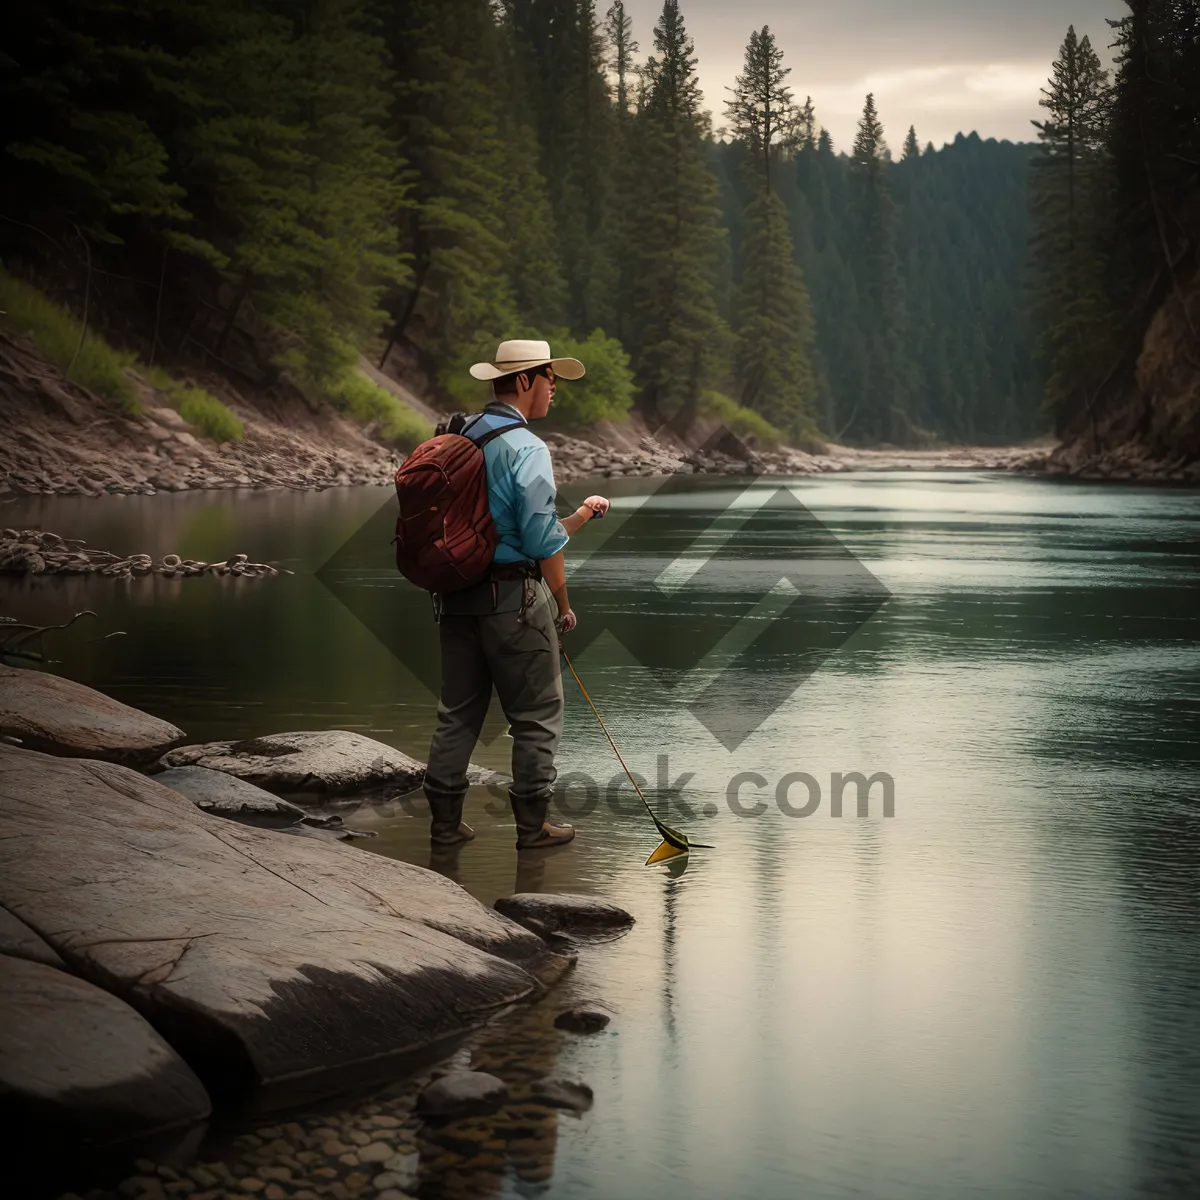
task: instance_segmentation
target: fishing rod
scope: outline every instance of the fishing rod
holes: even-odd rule
[[[703,844],[690,842],[687,835],[664,824],[651,808],[635,778],[632,774],[565,650],[560,646],[560,652],[581,693],[587,702],[616,757],[663,840],[646,861],[647,866],[666,861],[689,853],[692,848],[715,848]]]

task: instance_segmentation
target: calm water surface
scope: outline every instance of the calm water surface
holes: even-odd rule
[[[570,681],[561,771],[585,773],[600,789],[591,812],[584,782],[571,789],[578,841],[518,872],[510,817],[484,790],[470,796],[467,815],[480,833],[457,864],[459,882],[486,902],[515,889],[597,891],[632,910],[639,922],[627,938],[584,951],[571,990],[614,1013],[607,1033],[562,1041],[555,1070],[591,1082],[597,1103],[581,1122],[561,1118],[549,1196],[958,1197],[1200,1195],[1200,493],[1063,484],[983,474],[835,476],[793,481],[791,491],[890,592],[890,600],[735,750],[727,750],[689,712],[687,683],[644,668],[607,632],[580,653],[576,664],[631,766],[652,782],[693,772],[671,817],[716,849],[696,852],[682,875],[641,866],[657,839],[610,781],[617,765]],[[278,581],[43,580],[0,583],[0,612],[51,619],[92,607],[100,619],[51,641],[64,672],[180,724],[194,741],[316,727],[357,729],[423,758],[435,707],[426,688],[433,634],[426,602],[404,591],[387,570],[386,511],[356,544],[384,557],[378,571],[342,561],[356,612],[389,619],[406,667],[313,574],[389,497],[377,488],[345,491],[32,500],[0,507],[3,524],[35,524],[109,549],[222,557],[240,551],[296,570]],[[708,488],[667,502],[663,515],[720,542],[778,485]],[[377,833],[372,850],[424,863],[426,826],[417,807],[360,808],[348,819]],[[868,816],[830,817],[829,775],[854,770],[895,779],[895,816],[884,818],[877,791]],[[727,677],[732,704],[749,703],[773,678],[805,675],[804,647],[781,646],[764,674]],[[778,779],[808,771],[825,792],[812,817],[785,817],[773,800]],[[576,539],[579,562],[638,508],[646,484],[625,482],[612,518]],[[632,613],[663,605],[664,588],[620,588],[621,556],[611,556],[609,609]],[[762,815],[736,817],[725,796],[730,777],[750,770],[766,780]],[[678,591],[679,624],[731,600]],[[497,717],[476,759],[504,767],[507,743]],[[749,560],[778,550],[770,530],[733,539]]]

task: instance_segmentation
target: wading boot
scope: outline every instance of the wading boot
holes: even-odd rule
[[[516,849],[520,850],[550,848],[570,842],[575,836],[575,827],[565,823],[553,823],[546,819],[550,796],[534,799],[519,797],[509,790],[510,801],[516,821],[517,833]]]
[[[423,789],[429,804],[431,816],[430,839],[431,847],[444,848],[459,846],[473,839],[475,835],[473,829],[462,820],[463,794],[456,794],[431,784],[427,781]]]
[[[431,824],[431,846],[441,848],[450,848],[459,846],[475,838],[474,829],[461,820],[456,823],[440,823],[435,820]]]

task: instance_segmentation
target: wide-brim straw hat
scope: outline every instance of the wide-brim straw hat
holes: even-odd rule
[[[586,367],[578,360],[570,357],[552,357],[548,342],[529,340],[508,340],[499,344],[494,361],[473,364],[470,370],[471,376],[479,380],[487,381],[550,364],[557,377],[573,381],[584,376]]]

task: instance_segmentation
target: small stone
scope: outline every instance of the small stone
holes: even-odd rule
[[[395,1154],[382,1164],[387,1172],[403,1172],[412,1169],[419,1156],[415,1153],[411,1152],[404,1154]]]
[[[187,1174],[199,1185],[206,1188],[213,1188],[218,1186],[219,1181],[216,1174],[201,1164],[194,1164],[187,1168]]]
[[[539,931],[543,928],[554,932],[576,933],[582,931],[626,929],[634,924],[634,918],[626,910],[598,898],[583,895],[538,893],[520,893],[495,900],[494,908],[503,915],[523,925],[531,919],[538,923]]]
[[[287,1200],[288,1193],[277,1183],[269,1183],[263,1194],[266,1200]]]
[[[398,1119],[392,1116],[381,1115],[377,1116],[372,1116],[367,1123],[372,1127],[377,1128],[392,1129],[397,1128],[403,1123]]]
[[[136,1176],[126,1180],[120,1185],[119,1189],[123,1195],[135,1197],[139,1200],[165,1200],[166,1193],[162,1182],[156,1176]]]
[[[371,1136],[361,1130],[356,1129],[348,1132],[346,1136],[348,1140],[359,1146],[367,1146],[372,1140]]]
[[[252,1176],[241,1179],[238,1185],[244,1193],[253,1194],[263,1190],[266,1186],[263,1180]]]
[[[428,1086],[420,1095],[417,1108],[427,1117],[445,1118],[488,1113],[494,1111],[508,1099],[509,1089],[503,1080],[486,1073],[469,1071],[456,1071],[443,1076]]]
[[[167,1189],[162,1186],[162,1180],[155,1175],[137,1175],[121,1184],[121,1192],[128,1196],[137,1196],[137,1200],[167,1200]]]
[[[333,1158],[345,1153],[349,1152],[350,1148],[339,1140],[334,1139],[320,1143],[320,1152],[327,1157]]]
[[[405,1193],[393,1188],[389,1188],[377,1193],[376,1200],[411,1200]]]
[[[356,1152],[359,1163],[383,1163],[393,1155],[392,1147],[382,1142],[375,1142],[364,1146]]]
[[[324,1179],[334,1179],[338,1178],[339,1172],[335,1169],[328,1167],[318,1167],[313,1170],[312,1174],[317,1177]]]
[[[376,1189],[381,1190],[391,1187],[402,1187],[411,1183],[417,1176],[420,1159],[419,1155],[415,1153],[404,1157],[397,1166],[391,1166],[383,1172],[375,1176],[371,1183]]]
[[[291,1176],[291,1172],[288,1168],[280,1166],[265,1166],[258,1173],[259,1177],[267,1181],[285,1182],[290,1180]]]
[[[358,1156],[353,1152],[348,1152],[338,1156],[338,1161],[348,1166],[356,1166],[359,1162]]]
[[[529,1095],[531,1100],[554,1107],[568,1109],[581,1113],[591,1108],[593,1101],[593,1091],[589,1085],[581,1082],[549,1077],[537,1080],[530,1086]]]
[[[370,1181],[369,1177],[365,1174],[361,1172],[352,1172],[347,1175],[343,1181],[344,1185],[351,1191],[360,1191],[367,1186]]]
[[[602,1031],[610,1022],[610,1017],[601,1011],[578,1007],[560,1012],[554,1020],[554,1027],[580,1034],[588,1034]]]

